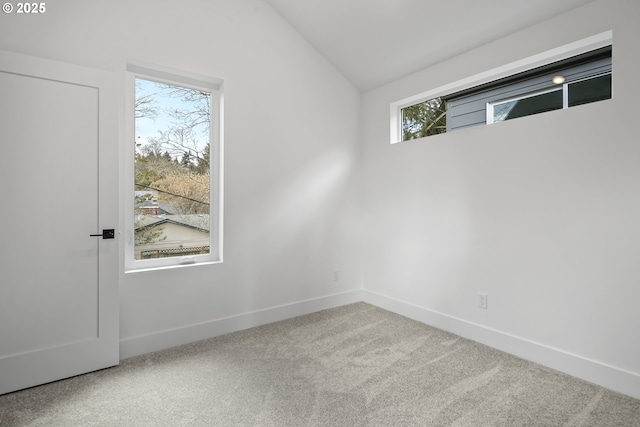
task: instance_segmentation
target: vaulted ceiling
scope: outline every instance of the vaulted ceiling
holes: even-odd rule
[[[360,90],[365,91],[442,61],[531,25],[535,24],[593,0],[265,0]]]

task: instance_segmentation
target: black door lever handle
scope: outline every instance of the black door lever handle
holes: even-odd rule
[[[103,229],[103,230],[102,234],[90,234],[90,237],[101,237],[104,239],[114,239],[115,237],[115,230],[113,229]]]

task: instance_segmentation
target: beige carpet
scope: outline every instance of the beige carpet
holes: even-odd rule
[[[126,360],[120,366],[6,395],[0,396],[0,426],[411,426],[640,426],[640,401],[559,373],[364,303],[357,303]]]

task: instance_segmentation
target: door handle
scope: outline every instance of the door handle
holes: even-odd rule
[[[115,229],[103,229],[103,230],[102,234],[90,234],[90,237],[101,237],[104,239],[114,239],[115,237]]]

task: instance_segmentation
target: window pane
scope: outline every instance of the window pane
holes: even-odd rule
[[[563,98],[561,89],[551,92],[549,92],[520,99],[506,102],[494,105],[493,110],[494,118],[494,122],[497,122],[526,116],[563,108]]]
[[[446,104],[444,100],[440,98],[436,98],[408,107],[402,109],[402,139],[403,141],[447,132],[446,131]]]
[[[605,75],[569,84],[568,89],[569,107],[594,102],[611,98],[611,74]]]
[[[134,217],[135,228],[134,259],[144,259],[206,254],[210,251],[210,94],[199,90],[137,78],[135,84],[135,188]]]

